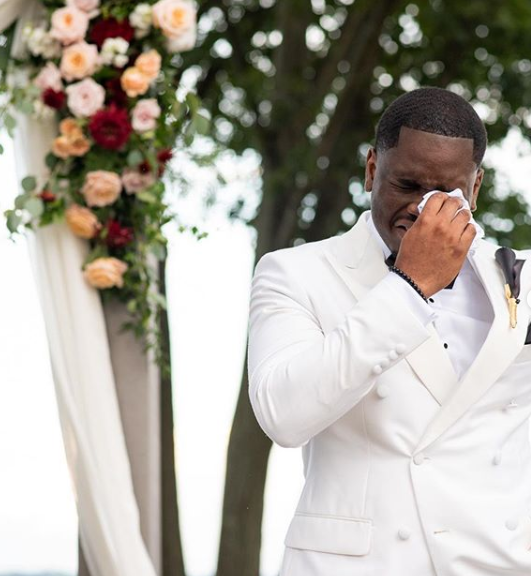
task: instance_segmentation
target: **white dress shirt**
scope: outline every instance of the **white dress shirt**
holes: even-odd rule
[[[467,256],[452,289],[443,289],[432,295],[427,304],[407,282],[396,274],[390,271],[383,281],[389,285],[389,289],[401,294],[413,311],[425,325],[432,322],[449,356],[457,376],[460,380],[476,357],[486,338],[494,317],[493,310],[485,290]],[[382,249],[383,258],[386,259],[391,253],[376,229],[370,213],[367,213],[367,222],[369,229]]]

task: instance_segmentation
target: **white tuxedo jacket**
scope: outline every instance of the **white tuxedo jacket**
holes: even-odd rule
[[[529,293],[531,289],[531,263],[523,265],[517,328],[511,329],[502,273],[494,259],[495,246],[483,240],[470,260],[486,290],[494,313],[494,321],[481,350],[465,376],[458,381],[449,358],[432,324],[424,326],[405,304],[378,283],[388,272],[380,250],[362,216],[351,230],[340,236],[266,254],[256,266],[251,295],[249,351],[249,396],[259,425],[274,442],[285,447],[302,447],[305,484],[285,540],[282,576],[531,576],[531,451],[528,422],[531,412],[531,345],[524,345],[531,316]],[[519,259],[531,256],[530,252],[519,252]]]

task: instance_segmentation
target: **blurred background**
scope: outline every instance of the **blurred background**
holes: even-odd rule
[[[166,226],[170,248],[167,272],[173,370],[176,468],[182,545],[187,576],[235,575],[272,576],[278,573],[285,534],[303,484],[300,450],[275,448],[259,429],[249,408],[244,364],[250,279],[255,260],[270,250],[323,238],[349,229],[370,202],[362,187],[364,159],[381,112],[396,96],[420,86],[443,86],[469,99],[487,126],[490,142],[485,165],[487,169],[476,216],[489,238],[513,247],[530,247],[531,117],[531,6],[527,1],[435,0],[411,3],[394,0],[241,0],[199,3],[198,48],[175,59],[184,84],[195,89],[212,117],[212,133],[181,142],[173,164],[179,178],[173,183],[171,200],[180,222]],[[42,318],[23,237],[12,243],[3,227],[0,236],[0,446],[0,574],[76,574],[78,538],[74,498],[65,462]],[[9,207],[18,191],[11,142],[3,135],[1,212]],[[209,233],[205,239],[179,230],[179,225]]]

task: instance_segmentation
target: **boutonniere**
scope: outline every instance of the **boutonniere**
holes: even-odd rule
[[[520,274],[525,260],[517,260],[514,251],[507,247],[501,247],[496,251],[495,256],[496,260],[502,269],[505,280],[505,284],[504,289],[509,308],[510,324],[513,329],[517,324],[517,306],[520,302],[519,298],[520,290]]]

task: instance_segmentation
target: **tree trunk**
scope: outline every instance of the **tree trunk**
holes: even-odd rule
[[[162,576],[185,576],[185,572],[179,526],[175,462],[174,431],[170,338],[167,310],[162,310],[160,320],[160,328],[163,345],[163,355],[167,358],[170,369],[168,374],[160,370],[160,424],[161,446],[161,483],[162,505],[161,517],[162,525]],[[158,276],[160,293],[166,297],[166,281],[165,276],[166,260],[159,261]]]
[[[251,407],[248,395],[248,377],[245,369],[240,391],[234,420],[238,425],[232,427],[229,444],[228,452],[221,536],[217,572],[217,576],[258,576],[259,570],[261,539],[261,528],[263,512],[263,499],[267,468],[268,457],[272,444],[270,440],[258,426]]]

